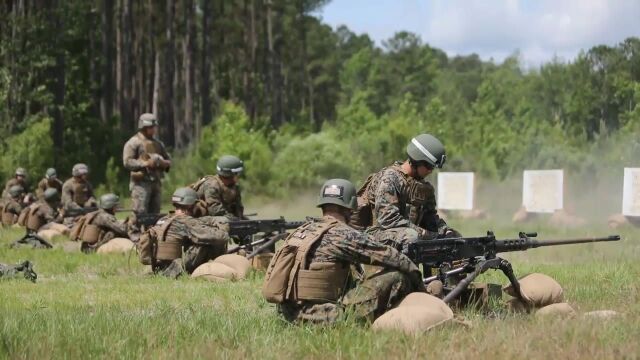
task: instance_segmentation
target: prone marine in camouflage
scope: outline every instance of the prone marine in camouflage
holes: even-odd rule
[[[228,226],[226,218],[206,216],[195,219],[192,215],[197,198],[196,192],[190,188],[180,188],[175,191],[172,197],[172,202],[175,208],[175,212],[159,220],[151,230],[158,235],[157,246],[152,266],[154,273],[174,278],[186,273],[191,273],[199,266],[206,262],[226,253],[227,245],[230,239],[228,232]]]
[[[78,235],[81,242],[81,250],[86,253],[94,252],[101,246],[113,239],[117,237],[128,238],[128,225],[118,220],[115,216],[115,211],[119,205],[119,197],[114,194],[106,194],[100,197],[99,205],[100,209],[96,211],[84,215],[84,224]]]
[[[11,278],[16,277],[17,273],[22,272],[25,279],[29,280],[35,283],[37,279],[37,275],[33,269],[32,265],[30,261],[25,261],[21,263],[16,265],[9,265],[0,263],[0,278]]]
[[[44,178],[43,177],[37,185],[36,192],[39,199],[42,199],[44,192],[49,188],[54,188],[60,193],[62,193],[62,189],[63,185],[62,181],[57,177],[57,172],[55,168],[50,168],[46,170]]]
[[[347,222],[356,202],[354,186],[348,180],[334,179],[326,182],[322,188],[318,205],[324,211],[321,220],[309,222],[294,231],[285,241],[284,245],[275,255],[268,268],[262,293],[270,302],[278,303],[278,310],[289,322],[332,323],[351,313],[358,320],[372,321],[396,305],[408,294],[414,291],[424,291],[421,274],[415,264],[408,258],[393,248],[373,241],[367,235],[348,226]],[[352,267],[360,267],[360,263],[381,266],[383,270],[366,278],[359,272],[352,272]],[[290,256],[295,259],[293,265],[286,265]]]
[[[8,180],[5,185],[2,195],[3,198],[9,198],[9,189],[13,186],[18,185],[23,188],[24,193],[29,193],[29,185],[27,181],[27,171],[23,168],[20,167],[15,170],[14,177]]]
[[[138,132],[125,143],[123,150],[123,163],[125,168],[130,171],[130,187],[133,209],[134,213],[159,213],[161,208],[161,181],[171,166],[171,158],[162,142],[155,137],[158,126],[158,122],[154,114],[145,113],[140,116],[138,122]]]
[[[358,207],[352,219],[355,226],[361,229],[366,228],[369,233],[373,234],[375,240],[400,249],[403,244],[420,239],[430,239],[452,234],[456,234],[437,213],[434,187],[428,181],[422,180],[436,168],[442,168],[446,159],[445,151],[441,142],[433,136],[426,134],[422,134],[412,139],[407,148],[408,160],[401,163],[397,162],[370,176],[358,192]]]
[[[10,198],[6,200],[2,206],[2,216],[1,214],[2,225],[6,226],[10,226],[14,225],[17,221],[20,214],[24,208],[23,197],[24,193],[24,189],[19,185],[13,185],[8,191]]]
[[[241,198],[241,190],[238,184],[239,176],[244,169],[242,160],[235,156],[229,155],[225,155],[220,158],[217,164],[217,176],[207,175],[191,186],[197,192],[199,200],[201,201],[207,215],[212,216],[224,216],[232,220],[244,219],[244,209]]]
[[[62,187],[62,205],[64,210],[80,210],[86,208],[96,207],[97,203],[93,192],[93,188],[91,184],[88,180],[89,169],[87,165],[80,163],[73,166],[72,173],[72,177],[65,182]]]

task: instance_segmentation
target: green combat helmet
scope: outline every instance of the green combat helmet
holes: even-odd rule
[[[145,113],[141,114],[138,120],[138,129],[140,130],[144,128],[149,127],[158,126],[158,122],[156,117],[154,114],[148,113]]]
[[[18,168],[17,168],[15,172],[15,176],[21,176],[25,177],[27,176],[27,172],[25,168],[20,167]]]
[[[43,198],[48,202],[53,202],[59,200],[59,194],[56,188],[49,188],[45,190],[43,194]]]
[[[72,169],[72,176],[76,177],[84,175],[89,173],[89,169],[87,165],[82,163],[77,163],[79,164],[75,164]]]
[[[57,178],[57,173],[56,169],[52,168],[48,168],[46,171],[45,175],[46,179],[53,179]]]
[[[24,188],[22,186],[18,185],[14,185],[9,188],[8,192],[11,197],[15,199],[16,198],[20,197],[23,193],[24,192]]]
[[[320,207],[327,204],[335,204],[350,209],[356,209],[356,188],[350,181],[343,179],[331,179],[324,183],[321,189],[317,206]]]
[[[190,188],[179,188],[172,194],[172,203],[178,205],[191,206],[196,203],[198,197],[196,191]]]
[[[440,140],[429,134],[422,134],[413,138],[407,146],[407,154],[412,162],[412,163],[425,162],[434,168],[442,168],[446,160],[446,155],[444,146]]]
[[[108,210],[112,209],[119,205],[119,197],[116,195],[112,193],[107,193],[109,194],[102,195],[100,198],[99,202],[99,206],[101,209]]]
[[[231,177],[240,174],[244,170],[243,165],[243,161],[237,157],[232,155],[224,155],[218,160],[217,165],[217,174],[223,177]]]

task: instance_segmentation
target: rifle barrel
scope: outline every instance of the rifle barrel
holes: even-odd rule
[[[619,235],[611,235],[607,237],[599,237],[576,239],[571,239],[549,240],[536,242],[534,247],[539,247],[561,245],[575,244],[586,243],[601,242],[614,241],[618,241],[621,239]]]

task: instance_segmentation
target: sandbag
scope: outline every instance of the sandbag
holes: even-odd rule
[[[54,237],[59,236],[63,236],[61,233],[55,230],[51,229],[46,229],[44,230],[40,230],[37,234],[39,237],[47,241],[47,242],[51,242]]]
[[[586,225],[586,220],[582,218],[572,215],[561,209],[556,211],[552,215],[549,220],[549,224],[555,227],[564,228],[577,228]]]
[[[81,252],[81,243],[76,241],[64,241],[58,245],[63,251],[68,253]]]
[[[560,318],[571,317],[575,317],[576,313],[574,309],[567,303],[556,303],[543,307],[536,311],[535,316],[538,317],[556,317]]]
[[[522,294],[529,305],[540,308],[549,305],[562,302],[563,300],[563,290],[559,283],[552,278],[544,274],[538,273],[532,273],[519,279]],[[510,284],[503,287],[503,291],[512,296],[517,298],[517,295]]]
[[[236,271],[230,267],[222,263],[216,262],[208,262],[197,267],[191,275],[192,278],[197,278],[202,279],[213,282],[222,282],[231,281],[235,279],[236,275]]]
[[[598,311],[594,311],[588,312],[583,314],[583,317],[588,318],[602,320],[607,320],[615,318],[621,315],[617,312],[612,310],[596,310]]]
[[[270,262],[274,255],[274,253],[261,253],[254,256],[251,260],[251,264],[254,269],[260,271],[265,271],[268,267]]]
[[[372,329],[376,331],[385,330],[390,330],[401,331],[409,335],[422,333],[443,324],[447,323],[453,319],[453,314],[446,314],[445,312],[417,306],[405,306],[395,308],[387,312],[373,322]]]
[[[66,236],[68,235],[70,231],[68,227],[62,224],[54,223],[50,223],[44,226],[47,230],[48,229],[54,230]]]
[[[218,257],[213,260],[214,263],[220,263],[225,265],[234,270],[235,274],[234,279],[245,279],[251,268],[251,263],[249,260],[242,256],[234,254],[226,254]]]
[[[99,247],[96,252],[99,254],[120,253],[126,253],[133,250],[135,247],[134,243],[130,240],[125,238],[114,238],[105,244]]]
[[[453,317],[453,312],[448,305],[438,298],[429,294],[420,292],[414,292],[409,294],[399,303],[398,307],[417,307],[427,309],[433,311],[442,313],[446,317]]]

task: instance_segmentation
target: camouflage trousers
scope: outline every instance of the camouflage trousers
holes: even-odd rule
[[[226,246],[206,246],[190,245],[183,253],[183,257],[173,260],[163,260],[156,263],[153,268],[154,273],[174,279],[184,274],[191,274],[197,267],[226,253]]]
[[[336,303],[285,303],[278,306],[279,311],[289,322],[307,322],[319,324],[330,324],[345,318],[353,318],[357,321],[373,322],[378,317],[398,304],[403,298],[414,290],[408,276],[398,271],[383,271],[373,275],[346,292],[344,296]]]
[[[379,229],[375,229],[367,232],[373,236],[373,240],[379,243],[396,248],[401,251],[404,244],[415,241],[419,239],[419,235],[417,231],[411,228],[405,227],[401,227],[397,228],[393,228],[385,230]]]
[[[130,187],[133,211],[137,213],[149,213],[156,214],[160,212],[161,208],[161,183],[158,181],[154,182],[140,181],[142,182],[131,183]]]

